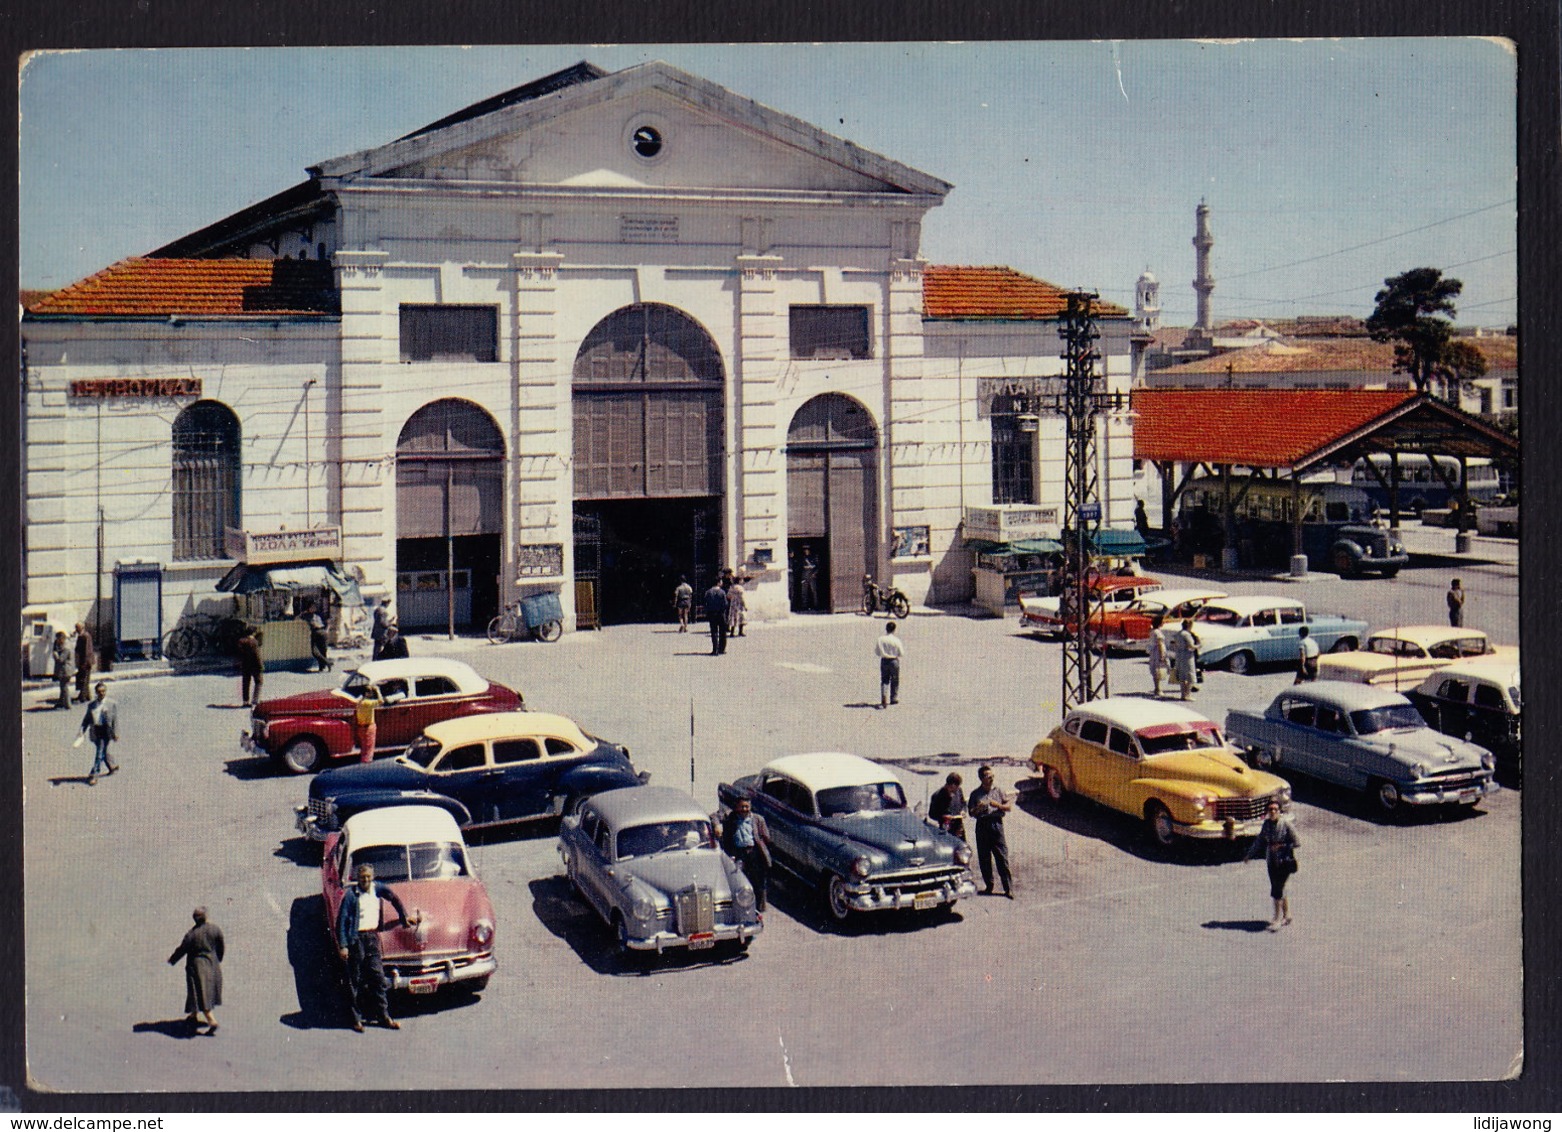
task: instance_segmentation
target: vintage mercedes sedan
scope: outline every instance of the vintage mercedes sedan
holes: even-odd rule
[[[262,701],[253,709],[249,730],[241,734],[241,745],[252,754],[269,756],[283,769],[299,775],[320,769],[326,762],[355,752],[352,724],[354,710],[366,687],[373,686],[378,694],[376,752],[389,754],[403,750],[430,725],[443,720],[491,712],[508,712],[525,708],[521,695],[505,686],[488,681],[463,662],[438,658],[412,658],[367,662],[347,673],[339,687]]]
[[[1207,603],[1194,616],[1194,631],[1200,642],[1200,664],[1206,668],[1224,667],[1236,674],[1247,674],[1257,665],[1297,663],[1301,628],[1307,626],[1311,637],[1323,652],[1341,652],[1356,649],[1368,630],[1366,621],[1335,615],[1307,613],[1302,603],[1290,598],[1266,596],[1236,596]]]
[[[1488,657],[1517,657],[1517,649],[1493,647],[1483,631],[1442,625],[1419,625],[1382,630],[1370,635],[1360,651],[1320,658],[1318,678],[1373,684],[1404,692],[1416,687],[1432,672],[1461,659]]]
[[[351,885],[359,865],[371,865],[376,881],[391,887],[415,923],[392,927],[380,935],[384,970],[391,989],[416,994],[433,993],[445,986],[473,992],[484,990],[497,966],[494,954],[495,916],[487,891],[475,871],[456,823],[444,809],[410,804],[356,815],[326,841],[321,870],[331,954],[336,954],[335,931],[345,886]],[[383,915],[395,915],[388,902],[382,906]]]
[[[417,803],[443,807],[464,829],[555,817],[573,811],[582,799],[606,790],[642,785],[650,775],[634,771],[627,748],[591,736],[566,717],[542,712],[516,711],[467,717],[433,725],[399,758],[326,770],[311,780],[308,803],[296,808],[296,828],[311,840],[324,840],[354,814],[381,807]]]
[[[724,819],[739,798],[746,797],[768,825],[775,864],[819,888],[830,915],[840,922],[855,913],[903,909],[926,910],[949,906],[976,891],[968,866],[972,852],[965,842],[935,827],[908,808],[903,786],[890,769],[858,756],[841,753],[814,753],[786,756],[773,760],[758,772],[718,786],[719,817]]]
[[[709,949],[724,941],[745,950],[764,928],[753,888],[739,866],[719,848],[711,821],[687,793],[670,787],[646,787],[606,791],[589,799],[563,821],[558,847],[569,883],[613,931],[623,952]]]
[[[1427,676],[1423,683],[1407,695],[1430,725],[1441,733],[1466,739],[1490,750],[1497,760],[1497,769],[1505,784],[1521,781],[1521,692],[1519,662],[1494,656],[1453,662]]]
[[[1229,711],[1226,723],[1229,736],[1255,767],[1280,768],[1367,793],[1386,812],[1404,805],[1475,804],[1493,790],[1494,757],[1487,749],[1431,729],[1407,698],[1390,690],[1339,681],[1320,681],[1292,686],[1278,695],[1264,712],[1240,709]]]
[[[1031,753],[1031,762],[1041,776],[1045,796],[1056,804],[1072,793],[1143,820],[1154,841],[1167,848],[1182,838],[1229,840],[1257,834],[1271,800],[1290,808],[1290,784],[1273,774],[1251,769],[1223,738],[1218,725],[1184,706],[1132,697],[1109,697],[1078,705]]]

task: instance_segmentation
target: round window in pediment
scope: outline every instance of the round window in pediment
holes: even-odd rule
[[[661,131],[649,124],[641,124],[633,130],[630,143],[634,153],[641,158],[649,160],[657,157],[661,154],[664,142]]]

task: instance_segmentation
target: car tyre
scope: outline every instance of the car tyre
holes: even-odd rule
[[[1254,654],[1244,649],[1231,655],[1227,660],[1225,666],[1230,673],[1237,675],[1247,675],[1251,671],[1255,661]]]
[[[1348,550],[1340,548],[1333,552],[1333,564],[1335,572],[1342,578],[1347,578],[1355,576],[1357,569],[1355,560]]]
[[[1175,828],[1170,814],[1165,805],[1157,801],[1151,801],[1145,807],[1145,818],[1148,831],[1153,841],[1162,849],[1169,849],[1176,844]]]
[[[1067,790],[1058,770],[1051,766],[1043,766],[1043,785],[1045,793],[1050,802],[1057,803],[1062,802],[1066,796]]]
[[[1352,637],[1343,637],[1334,643],[1329,650],[1332,653],[1342,653],[1356,650],[1358,646],[1356,639]]]
[[[843,877],[831,874],[826,887],[826,902],[827,908],[833,920],[838,924],[846,922],[851,915],[852,911],[848,902]]]
[[[485,975],[478,978],[464,981],[458,984],[459,988],[466,994],[475,996],[482,993],[487,989],[491,976]]]
[[[1401,796],[1397,787],[1392,783],[1385,780],[1377,780],[1372,785],[1371,789],[1373,798],[1381,811],[1388,814],[1397,812],[1401,804]]]
[[[317,770],[326,757],[326,752],[322,743],[315,736],[297,736],[280,749],[277,759],[279,764],[290,773],[302,775]]]

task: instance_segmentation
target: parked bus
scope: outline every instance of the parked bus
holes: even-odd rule
[[[1399,513],[1420,515],[1424,510],[1449,508],[1457,495],[1460,471],[1458,458],[1448,456],[1436,456],[1437,465],[1456,488],[1452,492],[1424,454],[1402,453],[1398,456],[1399,474]],[[1384,485],[1391,472],[1391,456],[1386,453],[1374,453],[1357,461],[1350,473],[1350,484],[1364,491],[1385,514],[1390,506],[1389,491]],[[1498,470],[1488,458],[1474,458],[1466,461],[1469,495],[1475,502],[1490,502],[1502,492]],[[1374,473],[1374,467],[1383,475],[1382,483]]]
[[[1367,492],[1353,485],[1322,482],[1303,482],[1298,489],[1291,480],[1249,476],[1232,476],[1230,480],[1238,565],[1247,568],[1282,568],[1288,565],[1293,547],[1293,528],[1298,500],[1301,508],[1302,551],[1312,567],[1330,568],[1345,577],[1371,572],[1390,578],[1409,562],[1404,545],[1372,521],[1374,505]],[[1217,553],[1224,545],[1224,486],[1219,477],[1201,477],[1188,484],[1181,497],[1180,529],[1182,546],[1195,553]]]

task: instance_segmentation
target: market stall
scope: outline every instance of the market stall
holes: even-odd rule
[[[355,580],[341,571],[333,559],[340,550],[339,528],[318,528],[310,531],[257,533],[229,530],[229,554],[241,560],[217,584],[217,590],[235,594],[237,618],[260,629],[261,658],[268,669],[306,666],[311,662],[310,631],[305,618],[311,608],[317,610],[334,631],[343,621],[355,617],[365,603]]]

